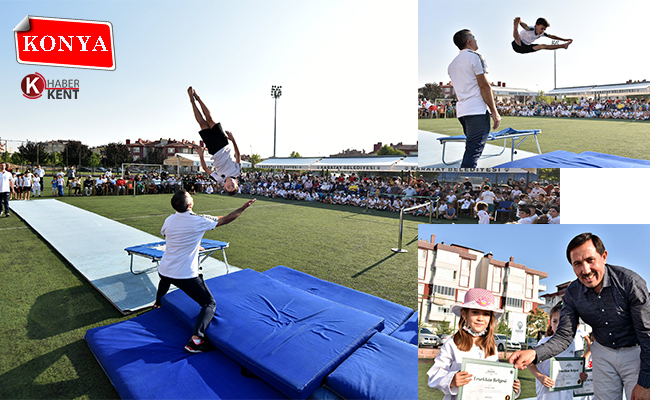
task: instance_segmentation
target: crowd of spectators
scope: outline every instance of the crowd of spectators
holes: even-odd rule
[[[639,120],[650,120],[650,107],[647,99],[635,100],[637,99],[619,100],[600,100],[586,99],[582,98],[576,102],[556,101],[550,103],[540,102],[515,103],[509,102],[498,102],[497,106],[499,113],[503,116],[537,116],[558,117],[581,118],[616,119]]]
[[[403,209],[406,214],[452,220],[463,218],[478,219],[478,204],[483,203],[490,218],[498,217],[505,222],[524,223],[559,223],[560,186],[548,185],[544,187],[538,182],[527,183],[523,178],[518,181],[509,180],[504,185],[493,185],[487,177],[479,184],[471,182],[469,176],[458,182],[439,183],[436,179],[429,182],[421,177],[417,178],[411,175],[404,178],[352,173],[326,176],[319,176],[305,173],[244,172],[240,178],[240,194],[251,196],[352,206],[378,210],[398,212]],[[95,178],[91,173],[85,176],[78,175],[72,166],[65,171],[61,169],[51,177],[52,196],[63,196],[65,186],[70,196],[112,195],[139,194],[154,194],[173,193],[182,187],[191,193],[224,193],[224,188],[203,174],[189,174],[176,177],[164,171],[160,173],[156,171],[134,174],[126,172],[124,176],[115,176],[110,169]],[[22,191],[16,194],[16,199],[29,199],[27,192],[35,192],[39,179],[29,169],[22,173],[14,171],[15,187],[24,187]]]

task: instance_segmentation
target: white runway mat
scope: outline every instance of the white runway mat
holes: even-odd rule
[[[133,271],[150,270],[137,276],[130,272],[130,256],[123,250],[127,247],[160,241],[164,239],[54,199],[17,201],[10,202],[10,208],[28,224],[116,307],[124,314],[153,305],[159,280],[155,264],[143,257],[134,257]],[[206,279],[227,273],[225,263],[209,256],[202,264],[203,274]],[[230,272],[238,269],[230,265]]]
[[[445,162],[452,164],[450,165],[443,164],[442,155],[443,146],[437,138],[448,136],[437,133],[419,130],[418,133],[418,167],[423,168],[459,168],[465,151],[465,143],[447,143],[445,153]],[[478,162],[477,168],[490,168],[511,161],[511,156],[510,141],[508,141],[508,146],[502,155],[496,155],[503,150],[503,141],[496,141],[492,143],[498,143],[501,145],[486,144],[482,155]],[[518,160],[539,154],[520,150],[517,150],[513,160]],[[527,141],[533,140],[533,144],[535,140],[531,138]]]

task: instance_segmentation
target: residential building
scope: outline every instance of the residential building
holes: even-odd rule
[[[513,314],[519,314],[518,318],[536,308],[545,301],[539,297],[539,293],[545,291],[547,287],[539,281],[549,276],[545,272],[534,270],[514,261],[512,257],[507,261],[496,260],[491,253],[455,244],[435,243],[435,235],[432,235],[430,242],[418,241],[418,296],[421,324],[433,324],[448,320],[455,329],[457,318],[450,311],[451,304],[463,302],[465,294],[470,288],[483,288],[491,291],[499,303],[499,307],[505,310],[504,320],[509,322]]]
[[[192,145],[196,144],[192,141],[188,141],[184,140],[178,141],[170,139],[162,139],[162,138],[156,141],[145,140],[139,139],[133,142],[129,139],[126,139],[126,145],[130,150],[133,161],[137,161],[145,159],[148,153],[154,149],[162,149],[163,153],[163,159],[173,156],[178,153],[189,154],[193,154]],[[199,145],[204,146],[202,140]]]

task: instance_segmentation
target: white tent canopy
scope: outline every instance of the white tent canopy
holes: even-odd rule
[[[392,171],[395,164],[405,157],[403,156],[369,156],[367,157],[357,157],[351,158],[339,157],[325,158],[311,165],[311,170],[349,171]]]
[[[268,159],[256,164],[256,168],[280,169],[293,170],[306,170],[310,169],[310,165],[320,160],[322,158],[270,158]]]
[[[196,166],[200,167],[201,166],[199,154],[193,154],[177,153],[177,154],[164,160],[164,165]],[[208,167],[213,167],[212,157],[207,154],[204,157],[206,163]],[[251,168],[251,163],[247,161],[241,161],[242,168]]]

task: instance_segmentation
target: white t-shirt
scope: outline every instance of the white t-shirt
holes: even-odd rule
[[[520,224],[533,224],[533,223],[537,216],[536,215],[532,215],[530,216],[525,218],[521,218],[518,222]]]
[[[218,219],[215,217],[203,216],[188,212],[181,213],[177,212],[166,218],[160,233],[166,238],[166,249],[158,269],[160,274],[169,278],[182,279],[187,279],[197,277],[199,264],[198,259],[201,238],[206,231],[214,229],[218,223]]]
[[[521,30],[520,34],[521,42],[524,44],[529,45],[542,36],[548,36],[545,32],[539,35],[536,34],[534,26],[530,27],[529,26],[529,30]]]
[[[460,117],[468,115],[482,115],[489,110],[482,96],[476,75],[487,73],[487,65],[484,60],[476,53],[468,49],[463,49],[455,59],[450,64],[448,68],[448,73],[454,86],[455,91],[458,99],[457,108],[457,116]]]
[[[495,197],[496,197],[494,193],[488,190],[488,191],[483,192],[481,196],[481,200],[482,200],[488,204],[493,204],[494,202]]]
[[[479,218],[479,224],[489,224],[489,214],[484,210],[482,210],[477,213],[477,214]]]
[[[241,171],[241,165],[236,163],[236,154],[232,143],[230,143],[212,156],[214,170],[210,175],[219,183],[223,183],[228,177],[238,177]]]
[[[11,187],[12,175],[10,172],[6,171],[0,175],[0,193],[8,193],[11,191]]]
[[[549,214],[548,216],[549,220],[548,224],[561,224],[560,220],[560,216],[559,214],[556,218],[552,218]]]

